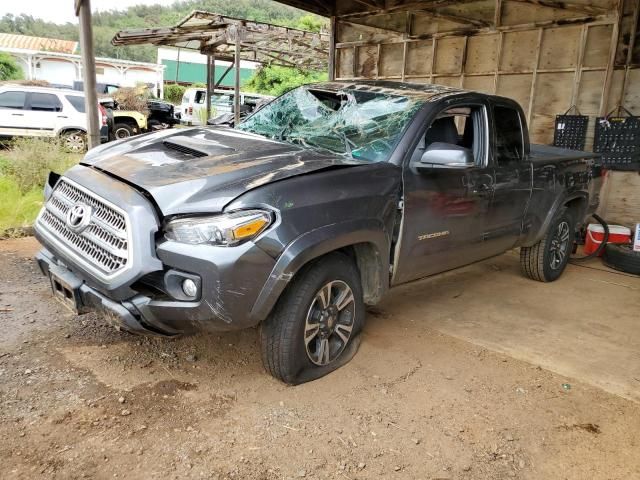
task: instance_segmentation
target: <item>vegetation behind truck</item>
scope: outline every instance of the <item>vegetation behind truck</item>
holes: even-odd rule
[[[513,100],[440,86],[382,82],[331,82],[300,87],[271,102],[233,129],[225,127],[194,128],[159,132],[91,150],[81,164],[50,180],[45,203],[34,228],[43,248],[36,258],[43,272],[50,277],[54,294],[79,312],[95,309],[109,311],[108,320],[131,332],[169,336],[204,330],[225,331],[260,325],[263,365],[277,379],[294,384],[318,378],[348,361],[356,353],[365,317],[365,305],[377,304],[390,287],[459,267],[520,247],[522,271],[533,280],[556,281],[566,266],[576,228],[597,205],[600,179],[591,154],[530,145],[523,111]]]

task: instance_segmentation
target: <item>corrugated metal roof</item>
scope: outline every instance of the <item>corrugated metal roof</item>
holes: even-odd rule
[[[45,51],[72,54],[77,50],[78,42],[67,40],[56,39],[23,35],[0,33],[0,47],[22,49],[28,50]]]

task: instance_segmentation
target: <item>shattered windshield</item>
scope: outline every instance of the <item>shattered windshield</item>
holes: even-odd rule
[[[406,126],[423,102],[407,97],[376,92],[352,90],[333,91],[312,87],[299,87],[285,94],[272,102],[238,125],[238,129],[282,141],[314,149],[326,150],[346,157],[369,162],[387,161]]]

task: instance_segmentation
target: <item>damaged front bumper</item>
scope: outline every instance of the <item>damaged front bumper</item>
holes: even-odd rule
[[[43,248],[35,257],[41,272],[51,280],[54,295],[80,314],[95,311],[102,312],[107,322],[120,329],[139,334],[162,336],[172,336],[200,331],[225,331],[241,329],[254,326],[264,318],[252,316],[251,310],[274,265],[274,260],[263,251],[251,243],[232,248],[196,247],[167,241],[158,245],[156,253],[163,264],[164,269],[141,278],[129,286],[134,295],[125,299],[116,299],[98,285],[86,280],[47,248]],[[170,283],[177,277],[197,279],[199,290],[197,299],[187,301]]]

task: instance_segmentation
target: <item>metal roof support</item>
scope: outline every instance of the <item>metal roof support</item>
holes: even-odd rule
[[[241,42],[241,33],[240,29],[237,29],[235,35],[235,50],[234,63],[235,67],[234,96],[234,125],[238,125],[240,122],[240,64]]]
[[[213,82],[212,75],[215,75],[215,56],[207,53],[206,74],[206,95],[205,99],[206,103],[206,120],[208,121],[211,117],[211,102],[213,90],[212,84]],[[212,60],[214,65],[212,69],[212,67]]]
[[[75,0],[75,12],[79,19],[81,52],[82,56],[85,104],[88,132],[87,136],[88,140],[88,148],[90,149],[100,145],[100,141],[98,105],[96,86],[96,74],[91,19],[91,11],[90,0]]]

